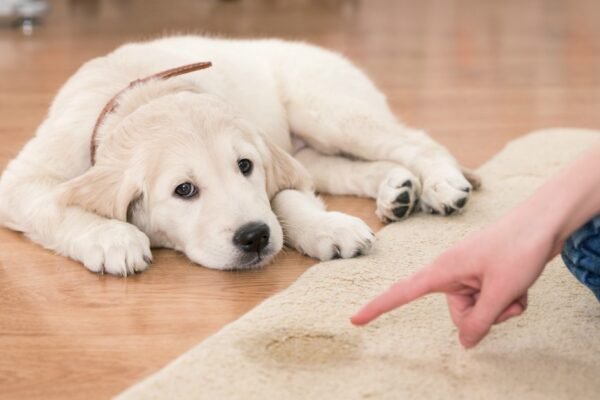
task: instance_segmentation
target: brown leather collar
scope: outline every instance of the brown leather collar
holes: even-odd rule
[[[90,152],[91,156],[91,164],[95,165],[95,156],[97,145],[97,133],[99,128],[102,124],[107,116],[117,108],[119,98],[123,93],[140,84],[155,79],[161,79],[165,80],[177,76],[203,69],[213,66],[211,62],[199,62],[170,69],[130,82],[128,86],[120,91],[114,96],[109,101],[102,110],[96,121],[91,138]]]

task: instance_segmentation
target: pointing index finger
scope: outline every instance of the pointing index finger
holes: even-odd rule
[[[382,314],[412,301],[425,295],[439,290],[443,282],[438,272],[431,268],[425,268],[406,279],[398,282],[393,285],[385,292],[374,299],[365,306],[351,318],[351,322],[355,325],[363,325],[373,320]]]

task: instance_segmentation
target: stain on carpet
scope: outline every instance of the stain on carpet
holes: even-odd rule
[[[358,338],[347,335],[340,336],[332,333],[295,330],[282,330],[258,335],[239,342],[239,346],[249,359],[259,364],[267,364],[274,367],[301,368],[305,367],[316,368],[329,368],[355,360],[359,358],[360,343]]]

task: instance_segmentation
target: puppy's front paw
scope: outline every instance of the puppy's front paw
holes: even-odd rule
[[[145,270],[153,260],[150,249],[150,242],[147,236],[134,226],[124,222],[111,220],[94,227],[84,234],[78,237],[74,244],[75,258],[82,262],[89,270],[99,273],[108,273],[116,275],[126,276]]]
[[[421,198],[421,209],[425,212],[433,214],[450,215],[462,209],[466,205],[472,190],[472,186],[458,169],[449,169],[447,170],[441,170],[430,174],[423,180],[423,192]]]
[[[369,252],[375,240],[375,236],[370,229],[361,219],[338,212],[323,212],[319,218],[315,219],[310,230],[300,237],[296,244],[296,248],[309,256],[322,260],[327,260],[339,258],[350,258],[365,254]]]
[[[382,222],[387,223],[400,220],[409,216],[413,211],[418,200],[421,190],[421,185],[418,178],[408,171],[402,168],[395,168],[390,170],[386,177],[380,185],[378,193],[376,214]]]

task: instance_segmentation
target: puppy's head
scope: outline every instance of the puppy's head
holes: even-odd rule
[[[296,160],[267,140],[250,124],[237,117],[224,102],[213,96],[189,91],[179,91],[155,98],[113,120],[118,121],[105,127],[96,155],[96,164],[82,175],[66,183],[62,195],[67,205],[80,207],[106,217],[132,222],[148,235],[154,245],[183,251],[191,260],[207,267],[219,269],[251,268],[265,264],[283,247],[282,229],[270,206],[270,200],[278,191],[289,188],[308,189],[312,185],[306,171]]]

